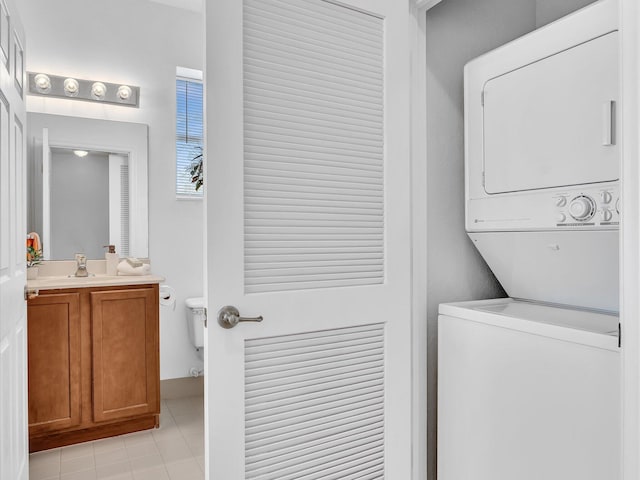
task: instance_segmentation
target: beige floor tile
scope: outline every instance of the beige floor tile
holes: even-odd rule
[[[168,463],[165,466],[171,480],[204,480],[204,474],[200,467],[194,458],[191,458],[186,460]]]
[[[133,476],[135,480],[170,480],[170,479],[164,465],[160,465],[147,469],[141,470],[137,470],[133,472]]]
[[[65,460],[63,459],[61,463],[60,473],[63,474],[96,469],[95,468],[95,462],[94,455],[90,454],[89,456],[79,457]]]
[[[94,450],[95,454],[108,452],[124,448],[125,447],[124,440],[121,436],[98,440],[93,442]]]
[[[30,467],[39,467],[43,465],[49,466],[53,465],[57,465],[59,468],[61,457],[61,453],[60,449],[53,449],[34,453],[29,456]]]
[[[163,467],[164,463],[162,456],[158,453],[153,455],[143,457],[139,457],[130,459],[131,468],[134,473],[139,470],[143,470],[162,465]]]
[[[169,428],[155,430],[152,435],[156,443],[159,441],[165,441],[174,439],[178,438],[182,438],[182,433],[177,425],[173,424],[173,426]]]
[[[93,442],[87,442],[74,445],[63,447],[60,452],[61,452],[61,462],[81,457],[92,456],[94,453]]]
[[[152,430],[144,430],[146,431],[137,432],[129,434],[123,436],[124,443],[127,448],[131,446],[137,445],[145,443],[153,443],[154,439],[152,434]]]
[[[204,436],[199,434],[195,435],[187,436],[184,437],[186,442],[194,457],[200,456],[204,455]]]
[[[154,441],[151,442],[143,443],[135,445],[129,446],[126,449],[129,459],[157,454],[160,453],[159,452]]]
[[[189,415],[196,411],[196,408],[193,402],[193,397],[186,397],[184,398],[176,399],[172,399],[166,400],[166,402],[168,409],[173,416]]]
[[[120,448],[120,449],[97,453],[99,452],[95,452],[95,463],[96,467],[100,467],[105,466],[111,464],[127,461],[129,457],[128,457],[126,448]]]
[[[121,477],[125,479],[133,479],[129,461],[128,460],[123,462],[113,463],[103,466],[96,467],[97,479],[100,480],[121,480]]]
[[[96,480],[97,477],[95,469],[91,470],[88,470],[77,472],[70,473],[61,475],[59,480]]]
[[[191,458],[192,454],[183,438],[180,435],[180,437],[167,440],[162,440],[156,441],[157,446],[159,451],[162,456],[165,463],[183,460]]]
[[[46,464],[33,467],[30,464],[29,473],[29,480],[47,480],[51,478],[55,478],[60,475],[60,466],[53,464]]]
[[[34,470],[30,469],[29,474],[29,480],[56,480],[60,478],[59,473],[55,473],[41,467]]]
[[[125,472],[123,473],[114,475],[102,478],[99,477],[98,476],[99,480],[134,480],[133,473],[131,472]]]

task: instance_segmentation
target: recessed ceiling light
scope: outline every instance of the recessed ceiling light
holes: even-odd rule
[[[75,79],[71,78],[67,78],[64,82],[64,90],[66,95],[70,97],[75,97],[78,95],[79,89],[79,82]]]
[[[51,90],[51,81],[48,75],[44,74],[37,74],[34,78],[35,86],[39,93],[49,93]]]
[[[81,158],[85,157],[87,156],[89,152],[88,151],[80,150],[74,150],[73,153],[77,156]]]

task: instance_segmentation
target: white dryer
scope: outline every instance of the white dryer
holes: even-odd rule
[[[603,0],[469,62],[465,68],[466,228],[470,237],[508,294],[512,297],[618,312],[618,250],[620,151],[619,138],[619,67],[618,10],[616,0]]]
[[[441,304],[439,321],[438,438],[438,480],[616,480],[621,478],[621,378],[618,342],[618,318],[614,315],[554,307],[507,299]]]

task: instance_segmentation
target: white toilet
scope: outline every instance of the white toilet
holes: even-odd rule
[[[190,340],[196,349],[201,350],[204,346],[204,321],[205,317],[204,304],[204,297],[196,297],[194,298],[187,298],[185,302],[187,309],[187,322]]]

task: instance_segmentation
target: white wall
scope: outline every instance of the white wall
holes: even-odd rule
[[[175,70],[178,65],[202,70],[204,37],[202,15],[144,0],[111,0],[107,2],[92,0],[67,0],[60,2],[45,0],[21,0],[17,3],[27,34],[27,70],[141,86],[141,100],[139,109],[58,99],[46,99],[31,96],[26,100],[29,111],[149,124],[149,253],[153,272],[166,277],[166,283],[176,288],[178,301],[175,311],[161,307],[161,375],[163,379],[187,376],[190,366],[202,367],[202,362],[190,345],[185,324],[184,298],[202,295],[202,237],[202,201],[175,200]]]
[[[536,27],[540,27],[556,20],[595,1],[596,0],[536,0]]]

